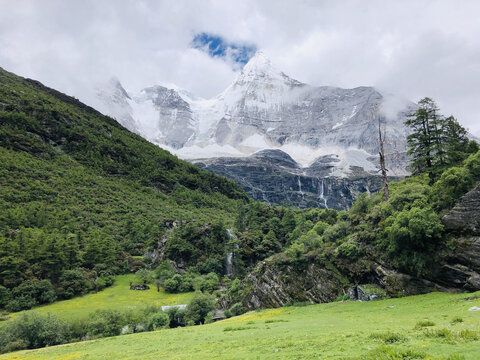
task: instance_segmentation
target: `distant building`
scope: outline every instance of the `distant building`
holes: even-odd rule
[[[163,306],[162,307],[161,306],[162,310],[163,311],[167,311],[172,308],[182,309],[183,310],[187,308],[187,304],[182,304],[180,305]]]

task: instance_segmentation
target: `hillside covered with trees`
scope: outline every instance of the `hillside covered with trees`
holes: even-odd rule
[[[112,283],[112,275],[136,270],[142,263],[133,256],[140,256],[156,243],[174,221],[206,223],[214,221],[229,222],[238,205],[248,200],[240,186],[231,181],[200,169],[183,161],[125,129],[114,120],[72,98],[32,80],[22,78],[0,69],[0,306],[15,311],[100,289]]]

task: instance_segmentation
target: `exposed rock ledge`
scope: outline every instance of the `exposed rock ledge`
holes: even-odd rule
[[[475,235],[480,235],[480,182],[476,187],[465,195],[448,214],[443,217],[443,221],[446,229],[463,232],[469,232]]]

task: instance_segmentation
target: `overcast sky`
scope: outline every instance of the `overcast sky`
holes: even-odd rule
[[[372,85],[415,101],[426,96],[434,97],[445,115],[453,114],[474,133],[480,135],[480,1],[360,0],[305,1],[257,0],[180,1],[60,0],[0,0],[0,66],[19,75],[38,79],[47,85],[86,100],[93,84],[115,75],[131,92],[158,83],[173,83],[203,97],[211,97],[225,89],[239,71],[238,56],[213,56],[193,42],[201,33],[216,36],[235,48],[260,49],[271,59],[275,66],[293,78],[314,85],[331,85],[349,88],[362,85]]]

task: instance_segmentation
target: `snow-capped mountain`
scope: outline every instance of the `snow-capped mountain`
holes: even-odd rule
[[[245,66],[238,76],[222,93],[211,99],[200,98],[182,89],[157,86],[147,87],[137,94],[128,94],[117,80],[98,90],[99,109],[115,118],[126,127],[183,158],[195,162],[202,158],[202,166],[214,168],[226,157],[243,157],[246,162],[256,152],[268,149],[280,150],[289,155],[297,164],[295,172],[306,175],[320,162],[323,167],[322,178],[348,178],[362,174],[370,176],[378,172],[378,120],[386,132],[386,149],[390,176],[406,176],[406,139],[407,130],[403,124],[405,119],[415,108],[415,104],[397,97],[383,93],[372,87],[362,87],[347,89],[325,86],[318,87],[305,84],[291,78],[274,67],[271,62],[262,52],[258,52]]]

